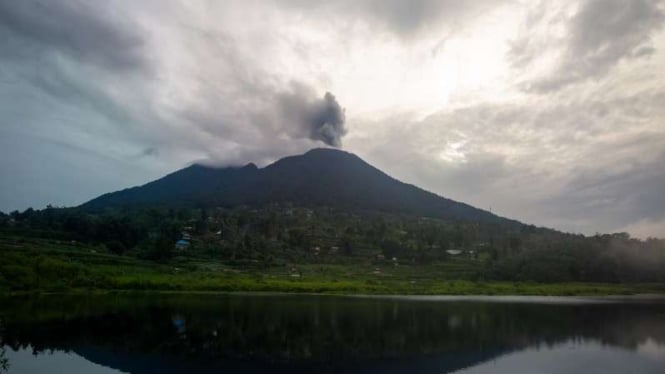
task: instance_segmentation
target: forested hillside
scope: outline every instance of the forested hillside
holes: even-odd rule
[[[573,235],[533,226],[498,223],[451,221],[425,217],[323,207],[314,208],[285,204],[273,204],[260,207],[215,208],[211,209],[157,207],[131,210],[111,209],[96,213],[74,208],[48,208],[40,211],[28,210],[0,216],[0,233],[16,244],[20,238],[42,238],[65,243],[76,243],[94,247],[98,251],[167,264],[171,259],[193,257],[229,264],[238,268],[269,268],[273,266],[295,266],[299,264],[326,264],[355,265],[380,266],[417,268],[440,264],[442,272],[439,276],[446,279],[529,281],[546,282],[665,282],[665,241],[654,239],[644,241],[633,239],[623,233],[591,236]]]

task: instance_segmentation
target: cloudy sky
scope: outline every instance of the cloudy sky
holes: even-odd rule
[[[225,166],[254,162],[260,165],[316,147],[335,146],[354,153],[397,178],[451,198],[522,221],[580,233],[627,231],[638,237],[665,235],[665,3],[651,0],[497,1],[411,0],[164,1],[0,0],[0,209],[4,211],[54,205],[76,205],[105,192],[141,184],[198,160]]]

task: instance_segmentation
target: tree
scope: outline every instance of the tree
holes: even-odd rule
[[[344,235],[340,240],[340,244],[343,255],[350,256],[353,254],[353,246],[351,237],[347,235]]]
[[[158,261],[167,260],[171,258],[173,254],[174,246],[173,240],[169,238],[164,236],[160,236],[154,241],[146,254],[146,257],[151,260]]]
[[[306,231],[301,228],[293,228],[288,230],[289,240],[289,244],[294,247],[298,247],[302,248],[305,247],[305,241]]]
[[[509,247],[511,251],[511,253],[515,254],[519,251],[522,245],[522,241],[520,237],[516,235],[512,235],[509,239]]]
[[[381,246],[383,254],[388,258],[397,257],[403,254],[402,246],[398,241],[390,239],[382,241]]]
[[[124,245],[120,242],[116,240],[114,240],[106,243],[105,245],[108,250],[118,255],[120,255],[126,251],[126,249]]]

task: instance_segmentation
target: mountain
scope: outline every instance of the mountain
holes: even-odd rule
[[[186,206],[217,206],[260,205],[276,202],[290,202],[303,205],[322,205],[346,209],[378,211],[466,221],[500,222],[514,224],[519,222],[500,217],[486,211],[446,198],[394,179],[351,153],[330,149],[313,149],[304,154],[283,158],[264,168],[257,168],[253,163],[243,167],[215,168],[196,164],[170,174],[162,178],[144,185],[102,195],[82,205],[86,209],[94,210],[113,207],[130,207],[155,205]]]

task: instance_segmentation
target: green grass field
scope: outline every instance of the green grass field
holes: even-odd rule
[[[256,262],[229,264],[211,258],[179,255],[166,263],[144,261],[131,256],[120,256],[109,253],[104,248],[49,240],[12,237],[2,237],[0,241],[0,293],[40,292],[80,292],[108,290],[243,292],[280,292],[358,294],[532,295],[596,295],[650,293],[665,293],[665,284],[612,284],[484,282],[473,279],[477,269],[483,261],[466,258],[457,258],[441,263],[426,265],[404,264],[395,265],[390,261],[375,261],[351,258],[333,263],[309,264],[286,263],[267,265]]]

